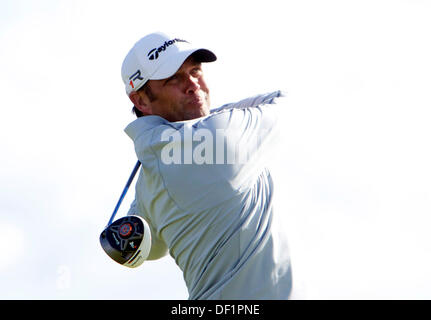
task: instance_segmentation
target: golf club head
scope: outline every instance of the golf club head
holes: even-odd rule
[[[141,265],[148,257],[151,246],[151,235],[149,227],[146,221],[139,216],[131,215],[119,219],[107,226],[100,235],[100,242],[103,249],[112,259],[120,264],[131,268],[135,268]]]

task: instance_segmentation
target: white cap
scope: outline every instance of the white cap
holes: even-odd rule
[[[214,53],[206,49],[194,47],[187,41],[180,38],[172,37],[162,33],[158,32],[147,35],[139,40],[128,53],[123,62],[121,72],[128,96],[133,91],[137,91],[149,80],[158,80],[168,78],[177,72],[183,63],[191,54],[195,53],[200,62],[211,62],[217,59]]]

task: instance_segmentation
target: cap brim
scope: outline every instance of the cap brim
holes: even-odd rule
[[[184,62],[189,56],[194,55],[194,56],[198,62],[212,62],[218,60],[214,53],[209,50],[205,49],[192,49],[190,50],[186,50],[178,53],[173,57],[162,64],[160,66],[149,78],[149,80],[160,80],[168,78],[175,74]]]

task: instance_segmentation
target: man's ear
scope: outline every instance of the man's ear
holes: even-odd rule
[[[129,95],[129,97],[132,102],[136,108],[144,114],[148,115],[152,115],[152,110],[151,105],[149,102],[149,100],[140,93],[135,91],[132,91]]]

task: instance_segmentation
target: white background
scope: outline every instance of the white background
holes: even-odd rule
[[[431,236],[429,231],[431,208],[430,94],[431,82],[431,3],[425,0],[285,1],[59,1],[2,0],[0,4],[0,151],[0,299],[187,299],[188,295],[180,272],[172,258],[167,257],[132,270],[113,263],[101,249],[98,238],[110,216],[136,160],[132,143],[122,130],[134,117],[120,77],[121,62],[131,46],[141,37],[153,31],[163,31],[212,49],[218,55],[218,61],[205,67],[214,107],[259,93],[282,89],[288,92],[288,111],[283,116],[285,123],[283,144],[277,156],[284,163],[277,171],[279,203],[277,213],[282,215],[290,241],[294,271],[294,283],[300,285],[299,299],[431,299]],[[117,216],[125,215],[134,192],[132,186]]]

